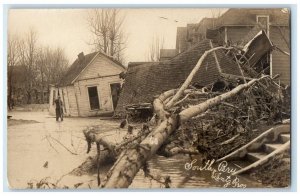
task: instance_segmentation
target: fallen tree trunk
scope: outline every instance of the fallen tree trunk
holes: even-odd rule
[[[172,116],[163,121],[160,125],[156,127],[154,131],[147,136],[141,143],[131,148],[126,150],[121,154],[116,162],[112,168],[107,174],[108,178],[104,186],[106,188],[123,188],[128,187],[131,183],[136,174],[143,165],[159,148],[164,142],[167,137],[177,128],[178,124],[178,120],[176,116]]]

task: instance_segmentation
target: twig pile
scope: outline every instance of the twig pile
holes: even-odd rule
[[[164,151],[168,156],[168,153],[173,147],[180,146],[184,149],[191,148],[197,149],[201,154],[206,155],[206,158],[219,158],[227,154],[250,141],[252,139],[262,133],[268,127],[278,123],[281,123],[283,118],[289,118],[288,114],[290,110],[289,105],[285,105],[287,97],[283,88],[270,78],[266,78],[240,93],[236,96],[212,108],[204,114],[197,116],[184,123],[168,141],[164,147]],[[216,96],[216,92],[210,92],[204,97],[191,96],[177,107],[185,108],[198,103],[206,99]],[[232,83],[225,82],[226,84],[220,93],[223,93],[230,90]]]

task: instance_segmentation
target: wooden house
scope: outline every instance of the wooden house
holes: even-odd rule
[[[176,46],[187,46],[183,48],[185,50],[206,38],[211,39],[221,45],[234,45],[243,46],[255,36],[259,31],[264,30],[271,41],[274,47],[272,51],[263,58],[269,65],[269,74],[273,76],[279,73],[281,82],[287,85],[290,85],[290,69],[291,65],[290,60],[290,49],[290,14],[287,9],[275,8],[231,8],[219,17],[208,21],[204,17],[197,25],[193,24],[195,33],[186,33],[183,35],[177,30],[177,41]],[[180,28],[185,29],[189,29],[189,26]],[[197,40],[195,34],[199,34],[198,39]],[[204,35],[204,29],[206,29],[205,38]]]
[[[126,69],[123,65],[111,57],[99,52],[95,52],[85,55],[81,52],[78,57],[70,67],[65,75],[57,85],[50,87],[49,110],[50,114],[55,114],[55,106],[54,101],[59,94],[63,103],[64,116],[93,116],[113,114],[115,108],[117,104],[118,98],[122,83],[122,79],[118,76]]]
[[[280,79],[284,84],[289,85],[290,83],[290,56],[283,52],[290,53],[290,15],[288,10],[284,9],[263,9],[259,8],[255,9],[236,9],[232,8],[234,9],[230,9],[221,16],[216,20],[216,26],[220,33],[222,41],[226,43],[230,42],[231,44],[233,43],[244,44],[248,42],[247,38],[247,34],[253,34],[249,37],[251,37],[261,30],[264,30],[274,46],[280,48],[280,51],[275,49],[269,54],[268,59],[270,67],[269,75],[273,75],[280,74]]]

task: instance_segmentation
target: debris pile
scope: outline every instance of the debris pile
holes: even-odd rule
[[[285,104],[288,98],[284,88],[276,83],[274,79],[266,78],[240,93],[236,96],[212,108],[205,113],[195,117],[184,123],[168,141],[164,147],[164,152],[168,152],[174,147],[179,145],[183,149],[192,148],[196,149],[207,158],[219,158],[224,156],[252,140],[272,125],[281,123],[284,118],[289,118],[290,106]],[[190,97],[183,102],[178,106],[181,110],[195,104],[228,91],[230,90],[233,83],[224,82],[227,83],[221,91],[217,92],[212,92],[211,90],[204,95]],[[213,86],[207,88],[213,89]]]
[[[230,52],[236,52],[236,48],[216,47],[204,52],[204,53],[179,89],[171,89],[162,93],[154,100],[153,105],[154,116],[148,122],[146,130],[140,132],[143,139],[138,136],[134,139],[137,141],[134,146],[130,145],[132,141],[124,141],[121,145],[110,147],[110,145],[100,137],[88,131],[84,133],[89,143],[88,137],[97,144],[97,149],[99,145],[107,146],[112,152],[116,152],[116,149],[120,149],[122,156],[118,157],[116,162],[110,170],[103,186],[107,188],[116,187],[128,187],[136,174],[151,156],[156,153],[166,156],[172,156],[179,153],[184,154],[201,154],[203,159],[217,159],[226,155],[249,142],[262,133],[274,125],[282,123],[284,119],[290,118],[290,95],[288,89],[277,81],[278,75],[271,77],[263,71],[267,68],[263,66],[261,70],[254,69],[249,65],[255,65],[257,61],[241,63],[241,58],[234,56],[241,74],[241,76],[235,76],[231,74],[220,73],[217,80],[212,84],[203,87],[195,86],[192,82],[194,77],[199,70],[206,56],[214,51],[223,49]],[[144,110],[140,110],[139,105],[130,105],[129,110],[136,111],[136,115],[131,116],[131,118],[127,116],[126,121],[130,121],[136,117],[142,115]],[[255,59],[261,59],[255,55]],[[121,123],[121,127],[126,127]],[[145,107],[149,107],[148,103]]]

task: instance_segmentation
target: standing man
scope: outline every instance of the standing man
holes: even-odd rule
[[[56,107],[56,120],[57,122],[60,117],[62,122],[63,120],[63,104],[60,98],[60,97],[59,95],[55,101]]]

